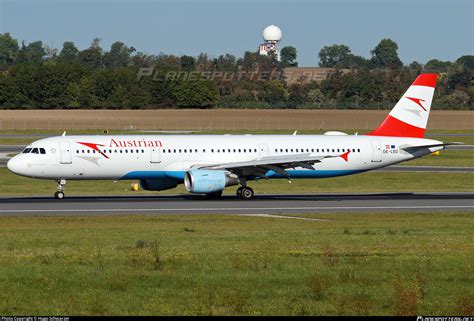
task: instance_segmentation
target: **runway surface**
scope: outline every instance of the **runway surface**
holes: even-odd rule
[[[218,200],[210,200],[204,197],[191,195],[147,196],[115,196],[83,197],[68,197],[62,200],[56,200],[52,197],[28,197],[0,198],[0,216],[41,216],[74,215],[129,215],[150,214],[154,215],[173,214],[263,214],[278,215],[318,213],[381,212],[428,212],[451,211],[471,211],[474,215],[474,193],[380,193],[364,194],[330,194],[308,195],[259,195],[254,200],[244,201],[230,195]]]

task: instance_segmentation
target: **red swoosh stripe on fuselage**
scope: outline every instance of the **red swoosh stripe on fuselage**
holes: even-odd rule
[[[103,156],[108,159],[110,158],[100,150],[97,146],[105,146],[101,144],[90,143],[84,142],[76,142],[78,143],[88,147],[96,151]]]

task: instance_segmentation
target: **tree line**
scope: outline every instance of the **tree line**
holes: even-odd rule
[[[319,52],[317,63],[321,67],[334,69],[323,82],[297,82],[289,85],[285,78],[284,68],[298,66],[296,48],[288,46],[281,49],[279,60],[274,53],[264,56],[248,50],[240,58],[227,53],[214,58],[202,53],[195,57],[187,55],[178,56],[167,54],[149,55],[121,42],[114,42],[107,52],[103,49],[98,38],[93,40],[89,48],[80,51],[73,42],[65,41],[60,51],[37,41],[20,45],[8,32],[0,35],[0,109],[106,108],[170,108],[179,107],[274,108],[391,108],[418,74],[422,72],[434,72],[440,74],[433,108],[458,109],[474,109],[474,56],[465,55],[452,62],[433,59],[423,65],[415,61],[405,66],[398,57],[398,45],[392,39],[382,39],[372,51],[370,59],[353,54],[347,45],[324,46]]]

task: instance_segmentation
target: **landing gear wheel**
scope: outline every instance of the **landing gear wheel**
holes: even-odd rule
[[[254,195],[254,192],[252,188],[248,187],[242,187],[242,189],[241,193],[240,198],[244,200],[248,200],[253,199]]]
[[[242,198],[242,191],[243,187],[240,187],[236,190],[236,194],[239,199]]]
[[[56,191],[58,192],[55,192],[54,197],[57,199],[63,199],[65,196],[64,192],[60,191]]]
[[[58,199],[63,199],[65,196],[64,192],[64,188],[66,184],[66,180],[64,179],[58,179],[57,181],[56,179],[57,185],[57,190],[54,195],[55,198]]]

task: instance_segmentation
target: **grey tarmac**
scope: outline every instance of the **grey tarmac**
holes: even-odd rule
[[[57,200],[52,197],[0,197],[0,216],[54,216],[87,215],[166,215],[174,214],[178,215],[205,214],[257,214],[280,215],[322,213],[405,212],[431,212],[454,211],[468,211],[474,213],[474,193],[356,193],[354,194],[333,194],[267,195],[257,195],[255,199],[247,201],[238,199],[232,195],[225,195],[220,199],[209,199],[204,196],[196,195],[136,196],[69,196],[62,200]]]

